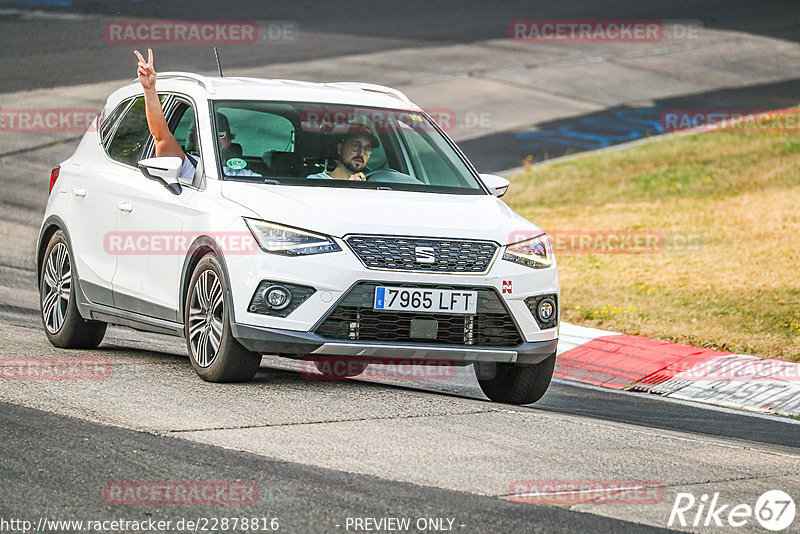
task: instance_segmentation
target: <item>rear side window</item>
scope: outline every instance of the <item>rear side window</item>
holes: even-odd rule
[[[150,136],[150,132],[147,123],[143,97],[139,97],[133,103],[119,123],[108,146],[107,152],[112,159],[128,165],[135,166],[142,157],[143,150]]]
[[[119,117],[124,111],[130,102],[130,100],[126,100],[116,107],[103,123],[101,130],[101,139],[104,145],[105,146],[114,125]]]

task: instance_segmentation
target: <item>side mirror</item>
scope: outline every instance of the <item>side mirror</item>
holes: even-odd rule
[[[503,196],[507,191],[510,184],[510,181],[502,177],[491,174],[480,174],[479,176],[483,182],[498,198]]]
[[[175,195],[181,195],[182,189],[178,179],[183,162],[180,157],[156,157],[142,160],[138,162],[138,166],[146,178],[159,182]]]

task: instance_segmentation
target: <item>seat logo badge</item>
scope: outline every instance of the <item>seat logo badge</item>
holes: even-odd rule
[[[508,281],[504,280],[503,282],[502,280],[502,293],[512,293],[512,281]]]
[[[433,247],[429,247],[417,246],[415,249],[415,258],[416,262],[421,263],[435,263],[435,251]]]

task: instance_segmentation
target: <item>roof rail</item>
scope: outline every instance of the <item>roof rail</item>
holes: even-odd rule
[[[405,94],[395,89],[384,86],[373,84],[357,82],[333,82],[325,84],[325,85],[343,88],[346,89],[359,89],[365,91],[386,94],[402,101],[408,104],[412,104],[412,103]]]
[[[229,77],[225,77],[230,80],[230,79],[244,81],[264,82],[268,82],[273,81],[272,79],[264,78],[252,77],[233,76]]]
[[[213,82],[208,77],[193,73],[174,71],[169,71],[156,74],[158,79],[186,79],[195,81],[206,89],[210,93],[215,93]],[[138,83],[138,77],[130,83],[134,84]]]

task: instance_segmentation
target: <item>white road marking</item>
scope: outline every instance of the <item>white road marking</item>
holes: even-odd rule
[[[7,16],[18,16],[23,20],[80,20],[92,18],[92,17],[86,15],[74,13],[61,13],[38,10],[20,9],[13,9],[5,8],[0,10],[0,17]]]
[[[783,416],[740,410],[686,400],[639,392],[636,392],[607,388],[575,381],[553,377],[553,382],[587,389],[630,396],[640,397],[688,406],[700,409],[763,419],[790,424],[800,425],[800,419],[796,419],[788,416]]]

